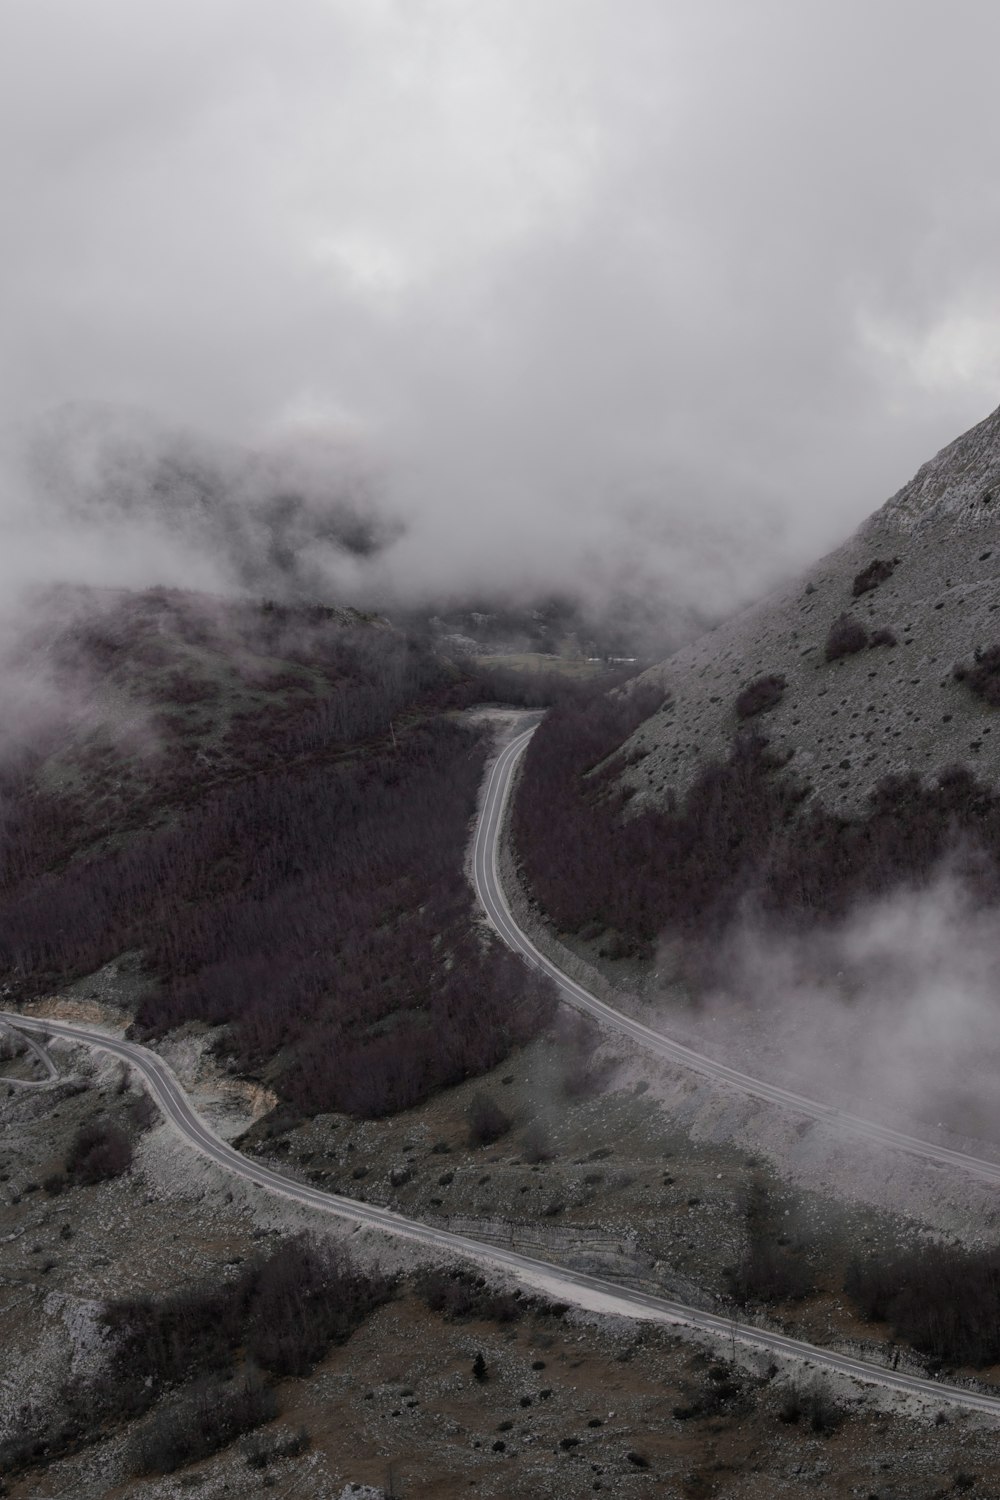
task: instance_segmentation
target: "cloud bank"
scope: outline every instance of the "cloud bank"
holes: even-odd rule
[[[366,586],[417,592],[516,586],[642,591],[709,612],[733,606],[844,535],[936,449],[995,405],[1000,387],[1000,304],[994,263],[1000,228],[994,98],[1000,15],[984,0],[921,8],[900,0],[822,6],[777,0],[542,0],[528,7],[503,0],[301,0],[291,11],[260,0],[178,0],[170,6],[137,6],[125,0],[9,0],[0,19],[0,163],[6,208],[0,298],[5,334],[0,409],[18,454],[67,402],[146,412],[156,424],[255,453],[324,454],[335,509],[359,475],[390,529],[357,575]],[[6,472],[1,518],[23,567],[42,566],[30,519],[44,513],[52,548],[44,567],[207,585],[232,574],[230,555],[191,546],[163,503],[149,543],[108,548],[99,515],[96,543],[85,545],[71,515],[61,541],[19,458]],[[326,559],[334,584],[351,583],[357,555]]]
[[[812,1098],[825,1100],[868,1118],[907,1124],[919,1133],[939,1127],[973,1138],[1000,1141],[1000,1046],[996,1027],[1000,953],[995,910],[974,901],[957,871],[944,868],[928,886],[896,891],[855,911],[844,921],[794,937],[748,922],[730,932],[717,969],[727,977],[700,1002],[697,1029],[731,1056],[734,1044],[747,1049],[738,1065],[755,1068]]]

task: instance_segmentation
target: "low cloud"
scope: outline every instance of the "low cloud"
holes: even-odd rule
[[[1000,989],[1000,941],[994,912],[973,900],[959,874],[945,870],[927,887],[901,890],[865,905],[837,924],[790,937],[748,922],[729,933],[716,969],[724,978],[706,994],[697,1019],[698,1031],[732,1058],[745,1047],[740,1065],[812,1097],[897,1125],[902,1121],[915,1130],[941,1125],[966,1136],[1000,1139],[1000,1047],[997,1024]]]
[[[541,4],[302,0],[293,25],[265,0],[182,0],[154,11],[119,0],[10,0],[0,52],[0,173],[5,181],[0,412],[23,432],[79,401],[150,412],[157,426],[306,469],[303,510],[289,517],[276,548],[297,558],[301,585],[431,597],[446,591],[574,589],[600,599],[632,592],[711,616],[737,606],[841,538],[941,445],[997,403],[995,251],[1000,215],[993,149],[996,8],[966,0],[947,11],[895,1],[822,7],[723,0],[707,5],[548,0]],[[161,494],[145,545],[136,522],[46,511],[33,488],[2,500],[0,523],[24,572],[266,587],[271,545],[255,484],[237,461],[243,520],[197,527]],[[326,505],[339,514],[345,484],[391,528],[374,552],[329,545]],[[314,484],[320,449],[338,482]]]

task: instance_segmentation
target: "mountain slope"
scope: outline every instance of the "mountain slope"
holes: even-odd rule
[[[819,801],[839,813],[856,813],[883,777],[913,770],[925,776],[961,762],[990,784],[1000,779],[1000,726],[995,728],[993,708],[954,675],[954,667],[1000,643],[1000,408],[937,455],[846,542],[793,583],[695,641],[646,675],[667,689],[670,702],[639,727],[624,748],[633,763],[624,777],[640,805],[667,805],[671,793],[682,797],[706,760],[724,759],[736,734],[759,728],[807,792],[806,805]],[[737,695],[763,677],[785,678],[774,706],[741,717]],[[828,660],[830,629],[845,615],[868,633],[869,643]]]

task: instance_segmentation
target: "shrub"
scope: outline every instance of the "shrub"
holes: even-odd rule
[[[429,1309],[456,1320],[474,1317],[503,1325],[518,1321],[527,1307],[538,1305],[537,1299],[526,1298],[519,1294],[493,1291],[482,1278],[463,1270],[455,1270],[450,1272],[436,1271],[429,1274],[422,1283],[422,1294]]]
[[[787,683],[784,676],[777,674],[767,674],[759,677],[745,687],[736,698],[735,707],[737,715],[740,719],[745,719],[775,707],[783,696]]]
[[[850,654],[854,654],[862,650],[868,643],[868,633],[861,623],[847,614],[843,614],[832,624],[826,640],[824,651],[825,659],[829,662]]]
[[[890,627],[879,627],[871,633],[868,644],[871,648],[883,646],[890,647],[898,644],[897,636]]]
[[[492,1144],[508,1133],[512,1126],[512,1118],[486,1093],[478,1093],[471,1101],[468,1112],[469,1132],[470,1145],[477,1146]]]
[[[875,559],[857,574],[853,580],[852,593],[856,598],[873,589],[890,577],[898,563],[898,559],[889,560]]]
[[[243,1267],[238,1279],[223,1286],[188,1290],[157,1301],[146,1298],[121,1300],[107,1304],[102,1319],[112,1336],[115,1351],[110,1377],[116,1383],[116,1400],[126,1383],[141,1390],[147,1376],[156,1386],[176,1384],[194,1371],[204,1373],[231,1369],[236,1350],[242,1349],[257,1365],[276,1376],[305,1375],[333,1343],[342,1343],[392,1293],[391,1282],[364,1275],[340,1254],[303,1236],[285,1241],[266,1259],[256,1259]]]
[[[818,1384],[809,1388],[794,1386],[788,1390],[779,1410],[779,1417],[784,1422],[792,1425],[807,1421],[813,1431],[822,1435],[829,1435],[836,1431],[845,1418],[826,1389]]]
[[[955,679],[964,683],[974,695],[980,698],[992,707],[1000,707],[1000,646],[993,646],[984,650],[976,649],[973,664],[957,663],[953,670]]]
[[[121,1176],[130,1169],[132,1162],[132,1146],[128,1136],[122,1128],[107,1122],[95,1122],[81,1127],[74,1140],[67,1162],[66,1172],[69,1179],[77,1184],[91,1184]]]

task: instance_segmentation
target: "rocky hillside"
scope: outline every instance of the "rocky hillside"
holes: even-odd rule
[[[985,783],[1000,782],[1000,725],[995,725],[994,705],[1000,705],[1000,408],[933,458],[846,542],[793,583],[690,644],[646,675],[668,689],[667,704],[638,727],[624,749],[631,763],[624,777],[639,805],[662,806],[685,792],[705,760],[724,759],[740,730],[760,729],[807,793],[805,806],[821,803],[837,812],[856,813],[882,777],[913,770],[927,777],[954,763],[964,763]]]

